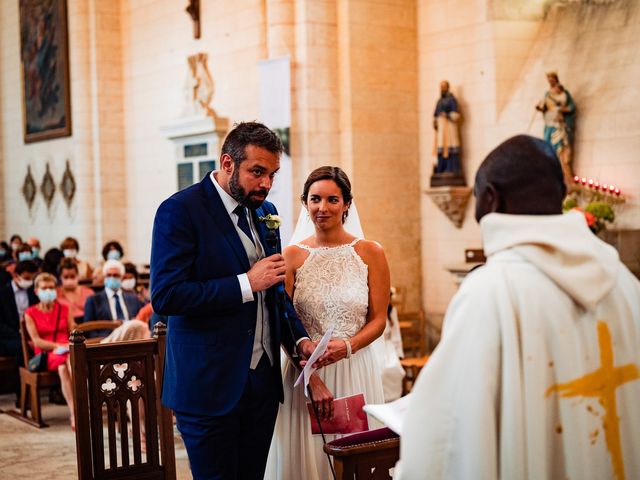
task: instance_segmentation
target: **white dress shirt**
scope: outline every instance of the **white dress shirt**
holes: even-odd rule
[[[121,289],[115,290],[108,288],[104,288],[109,302],[109,306],[112,320],[118,320],[116,311],[115,296],[117,295],[120,301],[121,306],[124,314],[124,320],[122,321],[130,320],[130,317]]]
[[[254,225],[251,215],[246,215],[253,239],[248,238],[238,225],[238,216],[234,211],[240,204],[219,185],[215,176],[216,172],[212,172],[210,178],[220,197],[226,210],[230,217],[243,245],[251,266],[264,257],[265,253]],[[256,292],[258,303],[253,350],[250,366],[251,369],[255,369],[263,353],[266,353],[271,365],[273,365],[273,353],[270,346],[271,342],[270,336],[269,315],[265,300],[265,292]],[[237,275],[241,290],[243,303],[254,301],[254,297],[247,273]]]
[[[20,320],[23,316],[24,312],[29,306],[29,301],[28,294],[26,289],[22,289],[12,280],[11,282],[14,294],[16,305]]]

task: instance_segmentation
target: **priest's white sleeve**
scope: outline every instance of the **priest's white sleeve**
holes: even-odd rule
[[[402,431],[400,460],[394,478],[404,480],[425,479],[494,479],[498,478],[498,414],[501,340],[499,322],[500,310],[511,307],[507,296],[486,271],[477,271],[467,278],[450,304],[444,322],[442,340],[416,381]],[[506,296],[506,301],[501,304],[500,297]]]

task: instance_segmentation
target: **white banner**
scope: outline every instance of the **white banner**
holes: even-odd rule
[[[289,155],[289,131],[291,123],[291,88],[290,61],[289,57],[260,61],[258,65],[260,84],[260,120],[270,128],[276,130],[285,144],[286,153],[282,155],[280,168],[268,197],[269,201],[275,204],[282,219],[281,232],[281,238],[283,246],[288,244],[293,231],[293,209],[292,194],[293,190],[292,161]]]

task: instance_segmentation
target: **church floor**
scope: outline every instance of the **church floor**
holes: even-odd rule
[[[52,480],[77,478],[75,437],[68,424],[68,410],[66,406],[50,404],[43,397],[42,408],[43,417],[49,426],[48,428],[38,429],[5,414],[0,414],[0,480],[9,479]],[[175,441],[177,479],[184,480],[191,480],[186,450],[176,430]],[[14,408],[15,395],[0,395],[0,411],[6,411]]]

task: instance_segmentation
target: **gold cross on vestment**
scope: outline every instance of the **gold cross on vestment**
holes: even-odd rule
[[[637,365],[632,363],[618,367],[614,367],[613,345],[608,325],[603,321],[599,321],[597,327],[601,366],[595,371],[568,382],[551,386],[545,393],[546,398],[555,391],[562,397],[573,397],[580,396],[597,398],[605,412],[602,421],[607,448],[610,454],[615,478],[619,480],[625,480],[624,464],[622,454],[619,424],[620,420],[617,413],[616,389],[623,384],[640,378],[640,370]]]

